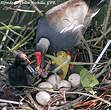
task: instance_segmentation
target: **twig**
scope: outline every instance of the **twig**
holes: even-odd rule
[[[8,106],[5,106],[1,109],[4,110],[8,110],[7,107]]]
[[[87,65],[98,64],[102,64],[100,65],[105,64],[109,63],[107,62],[95,63],[96,62],[92,63],[87,62],[89,63],[85,62],[69,62],[69,64],[76,65]],[[64,63],[64,61],[62,59],[55,57],[51,55],[46,54],[45,56],[54,60],[56,60],[62,63]]]
[[[99,78],[102,74],[103,76],[103,74],[106,70],[107,67],[111,64],[111,60],[110,59],[107,65],[105,65],[105,66],[102,70],[101,72],[96,75],[96,78]]]
[[[71,56],[68,55],[66,61],[56,68],[51,72],[55,73],[59,70],[65,65],[69,63],[71,59]]]
[[[0,99],[0,102],[7,103],[15,104],[19,105],[23,105],[23,103],[21,102],[13,101],[2,99]]]
[[[63,95],[61,94],[57,94],[57,95],[53,97],[50,101],[48,105],[48,110],[52,110],[50,109],[52,104],[58,101],[63,99]]]
[[[8,7],[5,7],[6,9],[15,11],[22,12],[33,13],[37,12],[34,10],[29,10],[17,9],[12,8]]]
[[[38,7],[34,5],[33,1],[31,0],[28,1],[30,2],[32,6],[35,10],[37,12],[42,16],[43,16],[42,10],[41,12]]]
[[[0,49],[2,49],[2,47],[3,47],[5,42],[7,38],[7,36],[9,32],[9,30],[7,30],[4,36],[3,35],[2,41],[0,45]],[[9,23],[10,26],[13,21],[16,15],[16,13],[15,11]]]
[[[94,45],[97,45],[103,38],[105,36],[110,32],[111,32],[111,27],[109,27],[108,30],[99,37]]]
[[[27,90],[26,92],[27,96],[30,100],[31,102],[37,110],[42,110],[42,109],[34,100],[31,95]]]
[[[15,34],[21,37],[24,37],[22,35],[18,33],[13,30],[8,26],[2,22],[0,22],[0,24],[4,25],[7,29],[8,30],[9,30]],[[19,26],[18,25],[18,27],[19,27]]]
[[[39,79],[39,80],[35,82],[34,83],[33,85],[35,86],[43,80],[40,78]]]
[[[94,62],[97,63],[98,63],[102,57],[103,55],[104,54],[111,43],[111,40],[108,41],[108,42],[101,53],[100,54],[96,61]],[[96,64],[95,63],[90,71],[92,74],[94,67],[95,69]]]
[[[7,40],[7,36],[5,35],[8,35],[9,31],[8,29],[2,39],[2,41],[0,45],[0,51],[4,45],[6,40]],[[16,17],[17,11],[14,11],[13,17],[12,15],[10,22],[9,23],[10,26],[12,24],[15,17]],[[18,7],[19,8],[21,5],[18,6]]]
[[[31,32],[25,37],[20,41],[13,47],[12,46],[11,51],[13,51],[17,49],[20,45],[26,41],[28,42],[28,41],[32,39],[30,36],[36,29],[38,27],[35,26]],[[29,37],[30,37],[30,38],[29,39]]]
[[[64,104],[65,105],[62,105],[58,107],[50,107],[50,110],[56,110],[65,109],[67,107],[74,106],[80,103],[81,103],[81,101],[84,97],[85,96],[80,96],[80,97],[74,100]]]
[[[9,35],[6,35],[13,43],[14,41]],[[1,31],[0,32],[0,33],[4,35],[6,34]]]
[[[85,41],[88,43],[97,41],[98,38],[94,38],[92,39]]]
[[[109,0],[109,3],[107,13],[104,24],[104,30],[105,32],[108,26],[108,22],[110,18],[111,10],[111,0]]]
[[[0,31],[5,30],[7,30],[6,26],[11,29],[20,30],[24,29],[24,27],[16,26],[10,25],[6,25],[1,22],[0,23],[3,25],[5,25],[0,27]]]
[[[109,22],[108,22],[110,18],[111,10],[111,0],[110,1],[108,7],[107,15],[106,16],[104,20],[104,31],[100,38],[98,39],[94,45],[96,45],[100,42],[102,38],[108,34],[111,30],[111,26],[109,29],[107,29],[108,25]]]
[[[101,101],[102,101],[107,104],[111,105],[111,102],[108,102],[108,101],[101,98],[95,95],[87,94],[88,93],[76,92],[64,92],[67,94],[77,94],[86,96],[98,99]],[[48,92],[55,93],[61,93],[61,91],[51,91],[47,90]]]
[[[95,63],[96,62],[92,63],[87,62],[89,63],[85,62],[71,62],[68,64],[77,65],[87,65],[98,64],[102,64],[100,65],[105,64],[109,63],[107,62]]]
[[[68,102],[66,100],[66,96],[65,91],[63,91],[64,101],[64,103]],[[68,110],[68,107],[64,108],[67,110]]]

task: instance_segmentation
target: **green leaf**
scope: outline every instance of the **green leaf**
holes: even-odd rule
[[[80,65],[74,65],[74,73],[80,74],[80,72],[83,68],[84,70],[84,67]]]
[[[87,87],[85,88],[86,90],[87,91],[94,95],[96,93],[92,88],[92,87],[93,87],[98,84],[99,84],[99,83],[95,76],[91,74],[90,73],[87,69],[85,69],[85,68],[81,70],[80,73],[80,77],[81,83],[83,87]],[[89,88],[87,88],[88,86]],[[91,87],[91,88],[90,88],[90,87]]]

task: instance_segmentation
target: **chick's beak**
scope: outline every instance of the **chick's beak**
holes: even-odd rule
[[[35,74],[35,70],[31,67],[30,63],[31,63],[25,54],[21,53],[20,56],[21,58],[25,59],[25,62],[29,64],[25,67],[30,71],[30,72],[33,76]]]
[[[33,76],[35,74],[35,70],[30,66],[32,65],[27,65],[26,67],[32,74]]]
[[[35,71],[30,64],[31,63],[29,59],[26,57],[25,58],[25,62],[29,64],[25,67],[30,71],[30,72],[33,76],[35,73]]]
[[[31,63],[27,57],[24,53],[20,53],[19,57],[20,55],[20,58],[23,58],[24,59],[26,63],[30,64]]]
[[[28,64],[26,67],[30,72],[32,75],[33,77],[34,75],[36,72],[35,71],[30,64],[31,63],[27,57],[25,60],[26,64],[27,62]]]
[[[28,58],[25,58],[25,62],[29,64],[31,63]]]

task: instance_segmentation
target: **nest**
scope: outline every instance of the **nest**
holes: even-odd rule
[[[24,86],[22,90],[15,89],[15,88],[9,85],[8,78],[6,71],[6,70],[14,60],[15,57],[12,52],[15,50],[19,50],[22,51],[28,55],[28,58],[32,60],[32,64],[31,65],[35,68],[36,63],[34,55],[32,54],[34,51],[34,40],[35,36],[35,32],[37,28],[35,25],[36,25],[38,19],[42,13],[38,8],[33,8],[36,9],[31,11],[28,7],[24,7],[18,2],[16,2],[15,1],[16,5],[11,7],[7,6],[2,6],[2,9],[9,11],[15,11],[11,13],[14,16],[12,16],[7,19],[7,18],[1,22],[0,23],[0,31],[1,35],[0,44],[0,57],[1,55],[0,64],[0,109],[3,110],[13,110],[11,109],[18,110],[52,110],[62,110],[67,109],[71,110],[78,109],[86,109],[84,110],[93,109],[99,110],[102,109],[106,109],[110,108],[111,102],[110,104],[111,97],[110,88],[111,84],[111,80],[110,71],[111,70],[110,65],[111,64],[110,55],[111,50],[109,49],[108,48],[101,60],[104,63],[97,64],[97,65],[94,69],[93,73],[95,77],[99,82],[99,84],[92,87],[90,86],[84,87],[80,85],[77,87],[71,87],[68,91],[62,90],[60,90],[57,88],[53,90],[48,88],[44,89],[43,88],[39,88],[38,85],[42,82],[46,81],[47,83],[47,79],[41,78],[35,78],[31,86]],[[94,61],[95,61],[104,47],[107,43],[108,37],[110,36],[111,32],[111,27],[108,25],[111,24],[110,19],[110,6],[110,2],[107,11],[105,12],[107,16],[106,17],[104,16],[101,25],[97,22],[93,23],[88,29],[85,35],[88,44],[89,44],[92,51],[94,57]],[[68,76],[74,72],[74,71],[71,70],[75,70],[76,72],[80,72],[81,68],[81,64],[85,69],[90,70],[89,60],[86,49],[80,48],[79,48],[77,52],[77,57],[76,61],[76,65],[75,62],[70,63],[68,70],[68,71],[64,80],[68,81]],[[36,94],[40,92],[43,91],[47,92],[50,96],[50,100],[44,105],[39,104],[36,99]],[[44,8],[44,11],[48,9],[50,7],[45,5],[40,9]],[[96,95],[90,93],[89,90],[90,89],[94,91]],[[47,65],[49,61],[49,60],[45,59],[46,63]],[[34,15],[34,12],[38,12],[39,14]],[[86,62],[84,63],[77,63],[79,62]],[[32,7],[35,7],[32,3]],[[24,11],[24,8],[28,9]],[[26,19],[24,18],[29,18],[30,16],[30,19]],[[19,12],[23,12],[24,13],[19,13]],[[80,65],[77,67],[75,66]]]

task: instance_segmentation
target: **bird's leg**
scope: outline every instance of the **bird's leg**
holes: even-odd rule
[[[82,39],[82,40],[86,47],[86,49],[88,52],[91,64],[93,62],[93,58],[92,53],[85,39],[84,38],[83,36]]]
[[[91,64],[93,62],[93,58],[92,53],[89,47],[89,46],[84,38],[84,37],[81,30],[83,29],[77,29],[76,32],[79,39],[85,44],[86,48],[87,52],[88,50],[89,57]],[[91,65],[91,67],[92,67],[92,66]]]
[[[70,65],[70,70],[72,74],[74,70],[74,65]],[[73,59],[73,62],[75,62],[77,57],[77,55],[75,55]]]

